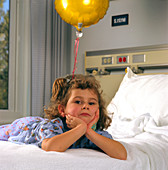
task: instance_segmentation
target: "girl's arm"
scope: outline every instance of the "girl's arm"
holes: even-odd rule
[[[75,142],[82,136],[86,133],[87,127],[86,123],[80,119],[74,117],[68,116],[67,117],[67,126],[69,120],[70,122],[69,128],[73,128],[72,129],[66,132],[56,136],[52,137],[53,138],[44,139],[42,143],[42,149],[46,151],[52,151],[63,152],[65,151]]]
[[[126,150],[122,144],[112,139],[110,139],[99,134],[94,131],[95,130],[90,129],[88,130],[87,130],[86,134],[85,134],[87,138],[91,141],[96,145],[108,155],[111,157],[118,159],[125,160],[126,160],[127,156],[127,154]]]
[[[126,160],[127,156],[127,152],[124,146],[120,143],[112,139],[110,139],[99,134],[94,131],[91,127],[92,127],[95,122],[96,124],[99,118],[99,109],[96,113],[95,117],[87,126],[87,130],[85,134],[86,137],[102,150],[108,155],[111,157],[123,160]]]

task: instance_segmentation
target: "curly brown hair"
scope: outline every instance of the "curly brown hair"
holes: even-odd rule
[[[71,94],[71,91],[74,89],[91,89],[96,94],[98,98],[99,108],[99,120],[98,120],[96,129],[103,130],[103,129],[107,129],[110,124],[112,120],[111,119],[108,115],[105,106],[105,102],[102,96],[102,92],[101,87],[98,81],[93,76],[89,76],[78,74],[76,74],[72,80],[72,75],[69,75],[64,78],[59,78],[54,81],[52,89],[52,96],[50,101],[50,105],[46,108],[44,109],[45,115],[45,117],[49,119],[50,120],[55,118],[58,117],[62,118],[58,110],[58,107],[60,104],[66,107],[66,106]]]

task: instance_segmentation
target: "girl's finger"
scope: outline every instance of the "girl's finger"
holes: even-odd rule
[[[99,118],[99,108],[96,112],[95,116],[98,120]]]
[[[99,109],[97,109],[96,114],[97,115],[99,115]]]

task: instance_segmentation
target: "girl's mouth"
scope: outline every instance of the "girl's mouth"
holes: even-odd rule
[[[90,116],[90,114],[86,113],[82,113],[79,115],[84,116]]]

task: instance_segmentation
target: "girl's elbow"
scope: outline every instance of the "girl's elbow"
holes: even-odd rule
[[[121,146],[120,150],[118,154],[119,154],[119,159],[122,160],[127,160],[127,151],[125,147],[121,144]]]
[[[127,152],[125,148],[124,151],[120,153],[119,159],[122,160],[127,160]]]
[[[127,160],[127,152],[123,154],[122,154],[120,159],[123,160]]]
[[[121,153],[121,151],[117,154],[113,155],[115,154],[109,155],[109,156],[113,158],[123,160],[127,160],[127,151],[124,149]]]
[[[41,148],[45,151],[49,151],[48,148],[48,141],[47,143],[48,139],[46,139],[42,141]]]
[[[127,154],[122,154],[124,155],[120,155],[115,157],[112,155],[113,156],[109,155],[112,159],[113,158],[121,160],[127,160]]]

